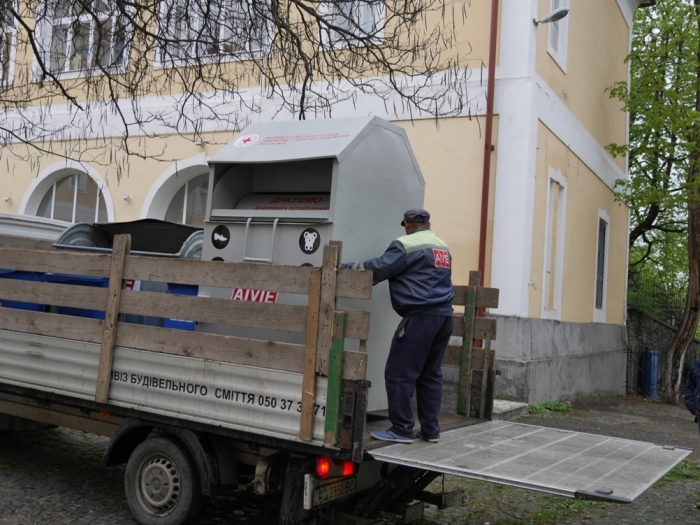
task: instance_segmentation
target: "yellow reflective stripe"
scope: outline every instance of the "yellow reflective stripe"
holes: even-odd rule
[[[437,246],[446,248],[447,244],[436,236],[432,230],[424,230],[408,235],[402,236],[397,239],[404,247],[408,251],[423,246],[428,247]]]

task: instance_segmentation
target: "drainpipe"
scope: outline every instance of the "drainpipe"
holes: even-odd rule
[[[488,209],[489,201],[490,166],[493,147],[492,138],[494,95],[496,60],[496,54],[498,30],[498,18],[499,0],[492,0],[490,36],[487,93],[487,101],[485,131],[485,140],[483,170],[479,246],[478,269],[481,274],[481,286],[484,284]]]

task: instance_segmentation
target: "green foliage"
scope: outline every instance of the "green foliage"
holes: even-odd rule
[[[460,514],[452,514],[448,510],[432,519],[426,519],[416,522],[421,525],[436,525],[447,522],[468,525],[482,525],[486,523],[493,525],[514,525],[518,524],[541,525],[557,523],[565,523],[569,520],[579,522],[596,523],[608,513],[605,503],[580,500],[528,490],[520,489],[499,484],[446,476],[443,487],[442,477],[432,483],[427,490],[433,492],[450,491],[464,488],[467,493],[467,500],[462,506],[470,511],[463,516],[463,521],[457,518]],[[397,523],[388,516],[387,523]]]
[[[689,461],[682,461],[664,476],[657,484],[658,487],[672,481],[682,481],[691,480],[695,481],[700,480],[700,464]]]
[[[544,402],[542,406],[546,409],[550,411],[557,411],[568,412],[572,406],[570,402],[558,401],[552,401],[548,402]]]
[[[555,523],[564,518],[570,517],[573,515],[580,514],[591,508],[600,508],[605,509],[604,505],[595,502],[580,500],[569,500],[561,498],[551,497],[544,497],[539,507],[530,515],[518,521],[521,523],[535,525],[542,525]]]
[[[529,405],[529,412],[532,414],[541,415],[539,414],[544,414],[548,411],[541,405],[537,405],[533,404],[534,405]]]
[[[534,404],[529,406],[530,413],[538,415],[546,415],[550,412],[568,412],[571,408],[571,402],[555,401],[549,401],[539,405]]]
[[[695,137],[697,125],[696,98],[699,90],[698,77],[700,34],[695,8],[691,0],[658,0],[656,6],[636,11],[633,32],[632,52],[629,56],[631,85],[621,81],[608,89],[610,96],[621,101],[630,115],[630,144],[611,144],[606,148],[612,156],[627,156],[629,160],[629,180],[618,180],[618,198],[629,204],[631,213],[630,246],[630,271],[657,275],[665,282],[687,282],[687,225],[688,183],[697,184],[689,180],[690,156],[699,146]]]
[[[649,263],[641,266],[638,271],[629,276],[628,289],[628,306],[636,308],[651,316],[664,321],[673,326],[677,326],[684,314],[687,297],[687,277],[676,274],[669,275],[671,272],[658,268]],[[680,258],[685,261],[688,254]],[[631,257],[634,257],[634,248],[631,253]]]
[[[692,169],[692,159],[700,149],[697,101],[700,97],[700,34],[699,11],[693,0],[658,0],[654,6],[636,11],[633,29],[632,51],[627,59],[630,65],[630,84],[619,82],[608,88],[609,96],[622,102],[630,117],[630,131],[629,144],[609,144],[606,149],[614,157],[628,157],[629,179],[617,181],[617,198],[630,205],[629,270],[628,304],[678,327],[683,318],[689,279],[688,208],[693,205],[700,180],[698,166]]]

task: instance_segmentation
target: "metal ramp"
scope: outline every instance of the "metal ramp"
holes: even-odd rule
[[[632,501],[692,452],[687,449],[596,435],[501,421],[492,421],[442,433],[439,444],[416,441],[412,445],[396,444],[369,451],[370,455],[376,459],[390,463],[546,492],[570,497],[627,503]]]

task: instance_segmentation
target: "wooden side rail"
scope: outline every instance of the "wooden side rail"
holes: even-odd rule
[[[489,388],[493,389],[495,375],[494,368],[495,353],[490,349],[491,341],[496,339],[497,331],[496,319],[490,319],[478,316],[484,308],[494,308],[498,306],[499,289],[480,287],[481,274],[474,271],[470,273],[468,286],[455,286],[455,297],[452,305],[464,306],[464,315],[455,315],[454,321],[453,336],[462,337],[462,346],[449,346],[442,364],[460,367],[457,407],[458,414],[469,416],[475,414],[482,419],[490,418],[492,405],[489,401]],[[484,343],[481,348],[475,346],[477,339]]]
[[[315,384],[318,375],[328,376],[328,407],[324,441],[333,446],[340,440],[340,414],[344,405],[354,406],[354,400],[348,401],[346,393],[362,390],[362,386],[350,386],[365,379],[367,365],[366,342],[369,332],[369,312],[361,310],[336,311],[337,298],[370,299],[372,289],[371,272],[339,269],[341,245],[335,242],[324,248],[324,265],[320,268],[184,260],[129,255],[128,236],[115,236],[112,254],[63,251],[48,251],[9,247],[0,238],[0,269],[109,279],[109,289],[53,282],[38,282],[0,278],[0,298],[6,301],[20,301],[59,308],[68,307],[104,312],[106,320],[0,307],[0,329],[26,332],[102,344],[95,397],[98,402],[107,402],[114,346],[120,346],[175,355],[269,368],[303,374],[302,411],[299,437],[310,442],[313,436]],[[308,295],[308,305],[253,302],[122,289],[121,284],[127,279],[230,288],[242,288]],[[173,329],[122,322],[122,314],[129,314],[198,321],[216,324],[306,334],[306,344],[300,344]],[[344,338],[360,339],[360,352],[344,351]]]
[[[242,288],[289,293],[308,294],[310,275],[315,268],[307,266],[296,267],[292,266],[176,259],[128,255],[125,262],[123,276],[127,279],[230,288]],[[31,250],[6,247],[0,243],[0,269],[42,272],[65,273],[109,278],[110,273],[111,255],[80,252]],[[371,299],[372,283],[371,273],[354,270],[337,270],[337,286],[334,295],[339,298]]]
[[[305,345],[198,332],[182,331],[158,327],[119,322],[114,345],[187,357],[192,357],[248,366],[263,366],[271,369],[299,373],[304,371]],[[94,319],[35,312],[0,307],[0,329],[57,337],[93,343],[102,343],[103,321]],[[367,355],[359,352],[345,351],[344,356],[344,379],[357,380],[366,378]]]
[[[476,295],[475,300],[478,308],[497,308],[499,299],[499,289],[493,288],[476,287]],[[456,285],[454,287],[455,296],[453,299],[452,304],[461,306],[465,305],[468,286]]]
[[[189,320],[253,328],[273,329],[296,333],[307,333],[307,307],[300,305],[271,304],[140,291],[123,290],[118,313],[152,316],[157,312],[157,317]],[[212,285],[234,288],[244,286],[250,288],[265,282],[259,289],[309,294],[309,279],[314,268],[213,262],[126,256],[122,279],[144,278],[150,280],[165,279],[169,282],[181,284]],[[108,278],[110,273],[111,256],[107,254],[38,251],[0,248],[0,269],[6,269]],[[75,285],[0,279],[0,297],[6,300],[103,311],[107,302],[108,289]],[[352,270],[332,270],[334,281],[325,283],[327,300],[322,305],[329,319],[335,307],[335,297],[345,297],[369,299],[371,295],[371,273]],[[369,313],[361,310],[348,310],[347,338],[366,339],[369,327]],[[319,342],[319,353],[326,354],[330,345],[330,320],[325,321],[326,328]],[[159,273],[130,273],[128,268],[151,268],[155,262],[163,267]],[[319,372],[326,373],[327,360],[319,366]],[[303,287],[300,283],[301,279],[307,281]]]
[[[53,250],[53,241],[28,237],[10,235],[0,234],[0,246],[6,247],[39,250]]]
[[[295,333],[306,333],[307,306],[237,301],[215,298],[188,296],[141,291],[123,290],[118,313],[152,316],[156,313],[158,317],[181,319],[253,328],[273,329]],[[104,310],[108,295],[108,289],[75,285],[0,279],[0,297],[12,301],[20,301],[64,307],[73,307],[94,310]],[[369,326],[369,313],[362,310],[348,310],[348,337],[354,339],[367,339]]]

